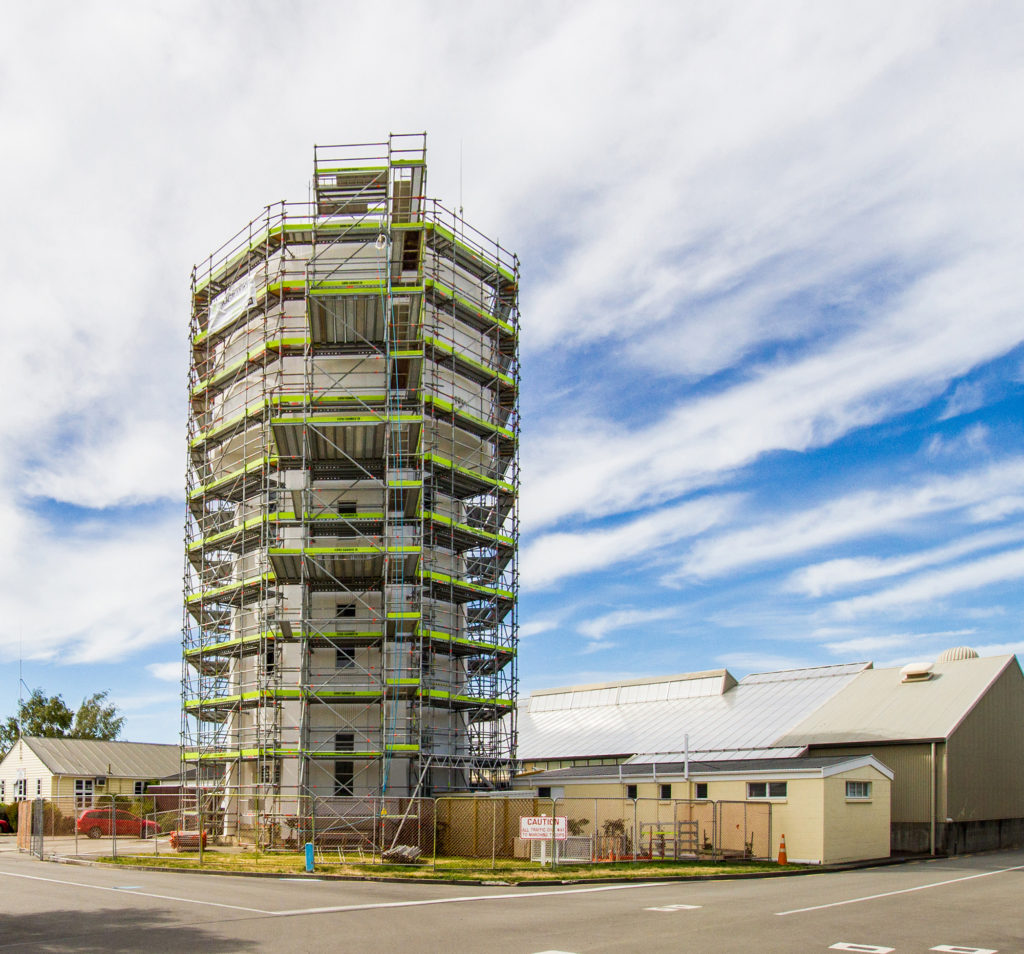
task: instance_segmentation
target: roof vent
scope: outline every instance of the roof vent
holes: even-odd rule
[[[906,665],[900,670],[901,682],[903,683],[928,681],[933,675],[932,669],[934,665],[930,662],[913,662]]]
[[[958,661],[979,658],[978,652],[970,647],[961,646],[961,647],[950,648],[942,652],[938,657],[937,662],[941,663]]]

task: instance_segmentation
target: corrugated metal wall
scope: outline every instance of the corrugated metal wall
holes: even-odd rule
[[[893,770],[891,823],[916,822],[929,822],[931,790],[931,751],[929,743],[912,743],[825,747],[814,747],[811,755],[873,755],[881,762]],[[936,778],[937,816],[940,820],[945,818],[945,744],[936,743]]]
[[[1024,817],[1024,678],[1018,665],[1012,661],[949,739],[949,810],[941,816],[963,821]]]

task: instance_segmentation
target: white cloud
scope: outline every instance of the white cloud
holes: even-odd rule
[[[1024,458],[1015,458],[954,477],[932,475],[911,486],[897,486],[886,491],[874,490],[848,495],[779,519],[770,519],[743,529],[726,532],[697,541],[679,571],[679,576],[706,578],[718,576],[745,566],[780,560],[838,543],[881,533],[892,534],[912,524],[914,520],[942,513],[955,513],[1019,487],[1024,478]],[[844,563],[839,570],[852,572],[851,563]]]
[[[949,562],[980,550],[992,548],[1024,539],[1024,525],[970,536],[946,545],[897,557],[885,558],[848,558],[832,560],[806,567],[794,572],[787,581],[787,588],[815,598],[852,585],[902,575],[931,566]]]
[[[603,641],[609,633],[644,623],[672,618],[679,613],[677,608],[671,607],[651,610],[629,609],[619,610],[582,622],[576,630],[593,641]]]
[[[171,661],[167,662],[151,663],[146,666],[147,671],[155,678],[161,681],[174,682],[179,682],[181,678],[182,666],[181,661]]]
[[[957,593],[976,590],[998,583],[1024,580],[1024,549],[1003,552],[951,568],[921,574],[902,584],[867,595],[855,597],[832,604],[831,610],[840,618],[851,618],[869,613],[888,611],[906,611],[922,604],[931,604]]]
[[[180,515],[156,518],[144,525],[117,526],[96,520],[58,533],[39,518],[9,512],[5,521],[9,544],[0,555],[0,573],[7,582],[0,594],[0,649],[10,659],[16,655],[21,641],[25,659],[49,660],[63,664],[122,660],[139,650],[161,643],[179,645],[181,620],[183,546]]]
[[[878,652],[887,652],[940,639],[944,640],[957,639],[976,634],[976,629],[962,629],[940,632],[918,633],[901,633],[882,636],[867,636],[826,643],[825,647],[833,654],[843,656],[857,655],[862,658],[867,658]]]
[[[960,382],[948,399],[945,407],[940,416],[940,420],[945,420],[975,411],[984,405],[986,399],[985,388],[980,382]]]
[[[928,443],[926,450],[927,455],[932,458],[951,457],[970,457],[976,460],[978,455],[988,450],[990,431],[988,427],[980,423],[972,426],[960,433],[951,437],[945,437],[939,434],[935,434]]]
[[[524,547],[522,555],[521,578],[523,586],[532,590],[540,590],[568,577],[633,561],[640,557],[651,559],[653,555],[683,539],[698,535],[725,518],[735,509],[739,499],[738,495],[723,495],[704,498],[649,513],[616,527],[547,534],[534,538]]]

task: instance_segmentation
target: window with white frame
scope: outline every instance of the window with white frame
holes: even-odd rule
[[[14,793],[15,801],[24,800],[27,796],[27,782],[25,778],[20,778],[15,780]]]
[[[36,786],[36,795],[37,797],[42,795],[42,779],[37,777]]]
[[[704,800],[708,799],[708,782],[699,782],[695,784],[695,798],[699,800]]]
[[[80,810],[85,808],[89,808],[93,806],[94,786],[94,779],[90,778],[80,778],[74,780],[74,788],[76,809]]]
[[[787,797],[787,782],[747,782],[747,799],[760,799],[783,798]]]
[[[5,780],[0,779],[0,802],[4,802],[6,794],[5,787]]]
[[[140,796],[144,794],[145,788],[145,782],[138,780],[134,782],[133,791],[134,796]]]
[[[869,799],[871,796],[871,782],[867,781],[861,781],[847,780],[845,784],[846,794],[846,799]]]

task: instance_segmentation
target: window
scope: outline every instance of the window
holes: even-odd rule
[[[354,763],[351,761],[335,761],[334,766],[334,796],[348,796],[354,794]]]
[[[699,800],[704,800],[708,799],[708,783],[704,782],[695,783],[695,798]]]
[[[4,802],[5,798],[5,781],[0,778],[0,802]]]
[[[635,800],[637,797],[637,785],[633,784],[634,785],[627,785],[626,790],[626,798]]]
[[[134,781],[133,794],[139,796],[143,795],[145,790],[145,783],[142,781]]]
[[[36,788],[36,795],[41,797],[42,793],[42,779],[37,777]]]
[[[787,782],[749,782],[747,785],[747,799],[782,798],[787,798]]]
[[[348,732],[338,732],[335,736],[335,751],[344,752],[349,752],[354,751],[354,733]]]
[[[93,803],[94,787],[94,781],[91,777],[87,779],[75,779],[74,788],[76,809],[91,808]]]
[[[671,784],[660,784],[660,799],[665,800],[671,799]]]
[[[846,781],[846,799],[868,799],[871,795],[871,783],[867,781]]]
[[[25,799],[27,796],[27,781],[23,778],[15,780],[14,793],[14,797],[16,801]]]
[[[345,618],[354,618],[356,614],[356,606],[352,603],[348,603],[344,604],[338,604],[336,610],[336,618],[342,619]]]
[[[276,664],[276,646],[272,643],[267,645],[264,658],[265,662],[265,671],[267,675],[271,675],[275,672]]]
[[[539,786],[537,792],[538,798],[551,798],[551,786]]]
[[[351,648],[336,648],[335,665],[336,669],[353,668],[356,664],[356,657],[355,650]]]

